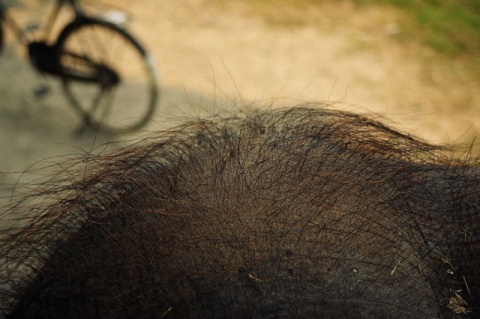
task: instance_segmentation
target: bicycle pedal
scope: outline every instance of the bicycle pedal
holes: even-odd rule
[[[43,98],[47,96],[50,92],[51,90],[49,86],[47,85],[38,85],[34,90],[34,94],[36,98]]]

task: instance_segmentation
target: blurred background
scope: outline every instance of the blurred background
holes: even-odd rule
[[[137,132],[121,135],[88,134],[78,137],[73,132],[80,121],[54,82],[51,93],[39,100],[33,93],[43,79],[30,66],[23,50],[7,31],[4,51],[0,56],[0,188],[5,202],[10,187],[18,181],[26,183],[38,167],[49,166],[70,155],[105,151],[104,143],[118,141],[113,147],[121,146],[152,131],[168,128],[187,118],[203,117],[228,111],[239,111],[246,107],[277,107],[313,102],[326,102],[340,109],[375,115],[393,127],[435,143],[470,144],[480,132],[480,0],[256,0],[137,0],[83,0],[83,4],[100,15],[112,9],[125,11],[131,19],[127,27],[144,45],[154,58],[160,78],[160,100],[154,117],[145,128]],[[23,7],[12,9],[11,14],[24,23],[43,19],[53,1],[25,0]]]

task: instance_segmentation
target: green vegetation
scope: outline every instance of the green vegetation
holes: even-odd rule
[[[449,57],[480,57],[480,0],[243,0],[239,2],[249,5],[251,13],[263,16],[266,21],[274,25],[290,27],[301,26],[319,17],[312,16],[311,7],[318,9],[326,3],[338,5],[339,9],[345,2],[360,7],[379,6],[388,6],[397,8],[404,13],[402,29],[405,33],[403,40],[418,40],[433,48],[437,51]],[[230,3],[226,0],[205,0],[211,3],[221,4]],[[317,13],[322,10],[313,11]]]
[[[420,36],[425,43],[440,52],[449,56],[468,55],[474,54],[480,56],[480,0],[357,0],[360,5],[374,5],[383,4],[395,6],[408,13],[420,27]]]
[[[480,0],[240,0],[235,2],[248,14],[260,16],[271,25],[290,28],[301,27],[305,25],[318,25],[322,28],[328,27],[334,19],[348,23],[350,19],[342,13],[344,8],[360,14],[362,9],[385,7],[393,8],[399,14],[395,16],[394,22],[399,25],[401,32],[395,36],[399,41],[413,45],[418,44],[432,48],[438,55],[437,62],[460,66],[466,70],[474,81],[480,81]],[[208,3],[223,6],[233,3],[227,0],[204,0]],[[322,6],[328,6],[329,10],[325,13]],[[393,10],[386,10],[390,15]],[[339,9],[332,11],[332,7]]]

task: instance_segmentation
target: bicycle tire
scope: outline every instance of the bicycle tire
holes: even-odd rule
[[[75,80],[66,76],[62,76],[63,89],[70,103],[83,119],[85,124],[99,130],[120,132],[137,130],[145,125],[152,117],[156,108],[159,92],[156,73],[153,61],[139,42],[123,28],[107,21],[95,18],[82,18],[67,25],[60,34],[56,43],[56,49],[61,65],[67,67],[83,67],[69,64],[75,63],[67,60],[69,55],[86,56],[85,60],[96,61],[105,65],[118,73],[120,82],[108,89],[103,88],[101,83]]]

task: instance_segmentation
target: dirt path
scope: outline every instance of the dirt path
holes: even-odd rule
[[[170,126],[180,117],[208,115],[223,110],[238,109],[253,102],[276,106],[314,101],[341,102],[337,107],[360,112],[378,112],[393,120],[395,126],[435,142],[468,141],[480,131],[479,111],[474,107],[480,104],[480,90],[478,84],[471,81],[466,68],[459,62],[449,61],[416,44],[397,40],[403,33],[398,27],[399,12],[384,8],[360,9],[348,1],[307,9],[304,17],[300,11],[291,20],[285,19],[280,7],[273,7],[268,15],[252,13],[250,6],[237,2],[226,5],[212,5],[216,1],[184,0],[175,1],[159,0],[126,1],[110,1],[130,12],[135,19],[131,25],[134,33],[139,36],[157,60],[161,76],[162,98],[157,115],[146,130],[155,130]],[[35,100],[31,93],[39,79],[11,46],[0,59],[0,179],[3,189],[17,181],[22,172],[38,161],[50,157],[89,151],[97,145],[117,138],[109,136],[89,136],[79,139],[73,137],[72,130],[77,120],[61,96],[54,94],[41,101]],[[39,165],[43,166],[55,161],[51,160]]]

